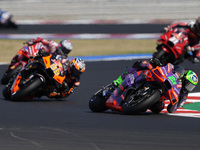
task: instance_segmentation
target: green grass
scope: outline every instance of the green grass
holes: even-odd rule
[[[73,39],[69,40],[72,42],[74,48],[73,51],[68,55],[71,56],[88,56],[103,55],[124,54],[145,53],[153,53],[155,50],[156,44],[156,40],[145,40],[125,39],[105,39],[94,40],[82,39],[80,40]],[[1,55],[0,56],[0,62],[10,62],[10,61],[15,54],[16,54],[18,50],[24,46],[23,44],[26,40],[11,40],[1,39],[0,42]],[[54,41],[58,42],[61,40],[56,40]]]

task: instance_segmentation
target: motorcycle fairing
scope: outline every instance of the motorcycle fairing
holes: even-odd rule
[[[65,76],[61,77],[63,76],[54,75],[54,77],[53,77],[58,83],[62,85],[63,82],[65,78]]]
[[[179,101],[178,96],[181,90],[182,86],[182,84],[180,80],[177,78],[181,77],[179,76],[178,75],[174,73],[174,69],[172,64],[168,63],[166,66],[162,67],[156,67],[156,68],[152,70],[152,72],[156,78],[159,82],[165,82],[167,79],[167,82],[169,82],[171,86],[164,95],[165,97],[165,99],[169,99],[172,105],[176,104]]]
[[[40,43],[36,43],[36,44],[29,46],[25,46],[21,48],[18,52],[19,54],[24,56],[29,59],[29,58],[37,56],[38,52],[41,47],[42,44]]]
[[[52,55],[51,53],[50,55],[42,57],[44,63],[46,67],[46,68],[50,68],[51,62],[50,57],[51,59]]]
[[[135,82],[137,78],[143,82],[156,82],[159,84],[163,84],[167,81],[170,85],[167,87],[166,92],[160,99],[165,100],[170,100],[171,104],[173,105],[177,103],[179,99],[178,100],[178,96],[182,87],[181,81],[178,80],[179,76],[177,76],[174,72],[173,65],[169,63],[169,64],[163,67],[161,67],[157,66],[157,67],[151,70],[147,70],[139,71],[133,74],[126,77],[125,79],[117,89],[115,89],[111,96],[110,96],[106,102],[106,106],[112,110],[119,111],[123,111],[121,106],[125,98],[129,88],[133,88],[137,84],[140,82]],[[142,76],[140,75],[146,75],[144,76],[146,80],[147,81],[142,80],[142,78],[138,78]]]
[[[170,31],[165,33],[166,34],[161,35],[159,40],[157,41],[163,43],[162,49],[167,52],[172,51],[175,57],[176,58],[177,58],[184,53],[185,47],[187,44],[188,46],[188,39],[187,35],[188,29],[186,31],[180,30],[179,31],[176,27],[176,29],[174,29]]]
[[[46,67],[47,68],[51,68],[51,69],[54,73],[54,74],[53,78],[60,84],[62,84],[66,76],[62,76],[63,74],[63,67],[60,61],[55,59],[51,59],[52,55],[51,53],[49,56],[44,56],[43,59],[44,63]]]
[[[18,86],[20,82],[22,77],[21,76],[17,76],[17,77],[14,82],[11,89],[12,89],[12,93],[14,93],[19,90],[19,86]]]

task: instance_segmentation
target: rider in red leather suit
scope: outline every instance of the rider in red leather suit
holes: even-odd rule
[[[189,42],[189,46],[187,46],[187,50],[192,52],[193,53],[193,57],[192,59],[194,60],[191,60],[195,63],[199,62],[200,54],[199,52],[200,48],[200,17],[198,17],[195,22],[176,22],[164,28],[165,32],[169,31],[171,29],[178,28],[182,28],[183,30],[185,29],[189,29],[188,36]]]
[[[38,49],[40,49],[46,52],[51,53],[56,53],[60,55],[65,55],[67,57],[68,53],[69,54],[73,48],[72,43],[68,40],[64,40],[60,41],[59,45],[57,42],[56,42],[52,40],[43,39],[39,37],[35,39],[31,39],[27,41],[26,40],[26,44],[28,44],[28,46],[38,43],[42,43],[42,46]],[[16,54],[11,61],[11,66],[14,63],[18,62],[23,59],[24,56],[19,54]]]

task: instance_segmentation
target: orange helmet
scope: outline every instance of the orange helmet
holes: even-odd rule
[[[73,58],[70,62],[68,68],[68,73],[73,77],[79,77],[85,70],[85,66],[86,66],[84,62],[81,58]]]

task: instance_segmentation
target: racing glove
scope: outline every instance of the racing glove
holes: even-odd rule
[[[74,82],[73,85],[69,86],[70,85],[66,82],[65,81],[62,85],[62,89],[63,89],[61,93],[61,97],[66,97],[70,95],[70,94],[74,92],[74,91],[80,84],[80,82]]]

